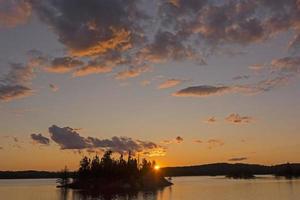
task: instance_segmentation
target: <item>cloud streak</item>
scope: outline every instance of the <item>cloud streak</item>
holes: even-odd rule
[[[33,92],[33,91],[30,87],[31,81],[34,77],[35,75],[34,70],[34,66],[28,64],[25,66],[21,64],[17,63],[11,63],[10,66],[10,71],[6,75],[1,78],[0,79],[0,100],[3,101],[10,101],[16,99],[23,98],[27,96],[30,96]]]
[[[161,83],[158,87],[158,89],[165,89],[174,87],[182,83],[184,80],[178,79],[169,79]]]
[[[50,89],[54,92],[56,92],[60,89],[59,88],[58,86],[53,84],[49,84]]]
[[[237,124],[245,124],[253,122],[254,118],[253,120],[253,117],[247,116],[240,116],[239,114],[233,113],[231,114],[225,118],[226,121],[230,123]]]
[[[173,94],[173,96],[180,97],[204,97],[216,95],[222,95],[224,94],[232,91],[232,88],[225,86],[215,86],[205,85],[201,85],[199,86],[194,86],[185,88]]]
[[[236,158],[231,158],[227,160],[231,162],[236,162],[243,161],[248,159],[248,157],[234,157]]]
[[[77,59],[70,57],[59,57],[55,58],[51,61],[50,66],[46,67],[46,71],[54,73],[65,73],[69,72],[82,65],[83,65],[83,62]]]
[[[50,139],[49,139],[41,134],[31,134],[30,136],[33,141],[38,144],[47,145],[51,144],[50,143]]]
[[[204,123],[212,124],[217,122],[217,121],[216,117],[209,117],[208,119],[204,120]]]
[[[208,147],[209,149],[213,149],[214,148],[223,146],[225,144],[224,141],[223,141],[219,139],[210,139],[207,141]]]
[[[183,137],[179,136],[178,136],[174,139],[168,140],[164,140],[163,143],[168,144],[179,144],[184,142],[184,141]]]

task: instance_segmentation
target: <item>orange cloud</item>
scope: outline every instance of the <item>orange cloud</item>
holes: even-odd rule
[[[45,70],[49,72],[56,73],[65,73],[69,72],[79,66],[83,65],[83,62],[75,58],[71,57],[58,57],[56,58],[55,58],[51,61],[50,66],[46,67]]]
[[[121,80],[131,78],[137,77],[138,76],[142,73],[150,71],[151,68],[147,65],[142,65],[144,66],[136,67],[131,67],[124,71],[122,71],[116,74],[115,77],[117,79]]]
[[[125,29],[119,29],[111,28],[112,34],[111,38],[110,38],[106,40],[99,41],[91,46],[87,48],[79,49],[70,49],[71,55],[78,56],[92,56],[106,53],[110,50],[116,50],[123,51],[132,48],[131,39],[131,35],[130,31],[126,31]]]
[[[91,74],[106,73],[110,72],[118,65],[124,64],[128,62],[127,60],[121,57],[119,53],[114,52],[110,52],[101,56],[99,56],[94,59],[89,61],[86,65],[82,67],[77,69],[73,74],[73,76],[77,77],[80,76],[85,76]]]
[[[11,28],[21,24],[24,24],[27,20],[31,14],[31,5],[25,0],[0,0],[0,27],[6,27]]]
[[[184,80],[176,79],[169,79],[165,81],[158,86],[158,89],[165,89],[169,88],[174,87],[182,83],[183,81]]]

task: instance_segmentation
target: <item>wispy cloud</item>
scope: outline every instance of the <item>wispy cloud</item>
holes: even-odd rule
[[[209,117],[209,118],[204,120],[203,122],[205,123],[212,124],[217,122],[217,121],[216,117]]]
[[[55,58],[51,61],[49,66],[45,68],[48,72],[57,73],[66,73],[71,71],[78,67],[83,65],[84,63],[81,61],[75,58],[71,57],[58,57],[56,58]]]
[[[194,142],[199,144],[203,143],[203,141],[198,139],[196,140],[194,140]]]
[[[240,116],[239,114],[233,113],[231,114],[225,118],[226,121],[230,123],[237,124],[250,123],[254,121],[253,117],[247,116]]]
[[[0,27],[6,27],[11,28],[21,24],[23,24],[26,22],[28,18],[31,14],[31,7],[29,3],[25,0],[1,0],[0,3]]]
[[[182,83],[183,82],[185,81],[181,79],[169,79],[161,83],[158,87],[158,89],[165,89],[174,87]]]
[[[10,71],[6,75],[1,78],[0,79],[0,100],[4,101],[8,101],[25,97],[30,95],[34,92],[33,91],[30,87],[31,81],[35,75],[33,69],[34,71],[34,67],[30,65],[29,64],[25,66],[21,64],[16,63],[12,63],[11,65],[10,63]]]
[[[225,86],[213,86],[205,85],[202,85],[198,86],[194,86],[185,88],[173,94],[173,96],[182,97],[203,97],[215,95],[221,95],[232,91],[232,88]]]
[[[142,86],[147,86],[151,84],[151,81],[149,80],[145,80],[141,81],[141,83]]]
[[[60,89],[59,88],[58,86],[53,84],[49,84],[50,89],[54,92],[56,92]]]
[[[115,77],[117,79],[122,80],[130,78],[133,78],[138,76],[143,73],[147,72],[151,70],[151,67],[147,65],[142,65],[144,66],[134,67],[130,67],[127,69],[116,74]]]
[[[236,76],[231,79],[238,81],[237,80],[249,79],[251,77],[248,75],[238,75],[240,76]]]
[[[41,134],[31,134],[30,136],[33,141],[38,144],[47,145],[51,144],[50,143],[50,139],[49,139]]]
[[[179,144],[183,142],[184,142],[184,141],[183,137],[179,136],[175,137],[177,138],[166,140],[164,140],[163,143],[168,144]]]
[[[228,161],[232,162],[236,162],[243,161],[248,159],[248,157],[236,157],[228,159]]]
[[[223,141],[219,139],[209,139],[207,142],[209,150],[210,149],[211,149],[222,146],[225,144],[224,141]]]

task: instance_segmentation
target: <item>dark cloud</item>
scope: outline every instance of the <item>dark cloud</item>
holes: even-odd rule
[[[227,160],[231,162],[236,162],[243,161],[248,159],[248,157],[237,157],[235,158],[231,158]]]
[[[225,86],[216,86],[203,85],[199,86],[194,86],[183,89],[173,94],[173,96],[184,97],[192,96],[197,97],[202,97],[216,95],[220,95],[231,91],[232,89],[232,88]]]
[[[17,63],[11,63],[10,66],[10,71],[6,75],[1,78],[0,79],[0,100],[3,101],[9,101],[15,99],[22,98],[30,95],[34,92],[33,91],[30,87],[31,80],[32,80],[35,75],[34,72],[34,66],[33,66],[29,64],[25,66],[21,64]]]
[[[0,150],[3,150],[4,148],[0,146]]]
[[[176,35],[176,34],[166,31],[164,32],[159,32],[156,34],[153,42],[149,44],[140,51],[138,55],[139,59],[148,61],[156,63],[157,62],[163,62],[171,60],[193,59],[196,59],[197,57],[196,53],[190,45],[185,45],[181,42],[181,38]]]
[[[69,50],[64,57],[58,57],[46,62],[44,57],[36,56],[27,65],[31,67],[47,63],[46,69],[51,72],[62,73],[73,72],[73,76],[84,76],[90,74],[112,72],[116,67],[124,65],[129,66],[125,71],[119,71],[114,77],[118,79],[124,79],[136,77],[145,72],[150,71],[149,67],[153,63],[170,61],[193,60],[198,63],[205,64],[205,60],[214,50],[227,45],[237,45],[242,46],[255,43],[259,43],[273,37],[282,32],[290,32],[295,35],[288,45],[291,50],[299,48],[300,34],[300,4],[298,0],[280,0],[276,1],[268,0],[217,1],[201,0],[159,0],[154,2],[131,0],[112,0],[108,1],[92,0],[73,0],[70,7],[70,0],[13,0],[11,1],[1,1],[0,12],[0,25],[10,25],[14,26],[20,23],[30,15],[31,10],[57,34],[59,41]],[[175,96],[194,96],[199,97],[232,93],[255,94],[267,91],[281,86],[289,82],[294,72],[299,73],[298,57],[287,57],[272,61],[272,66],[278,71],[276,76],[270,75],[270,77],[253,84],[226,86],[218,86],[202,85],[185,88],[173,94]],[[18,70],[12,69],[17,77],[9,76],[0,81],[0,100],[6,101],[31,95],[33,92],[29,83],[33,76],[31,72],[16,75]],[[248,76],[237,76],[235,80],[246,79]],[[176,83],[168,81],[163,88]],[[21,84],[15,80],[21,80]],[[10,79],[14,80],[12,84]]]
[[[31,7],[29,3],[25,0],[1,0],[0,3],[0,27],[10,27],[8,28],[14,27],[20,24],[24,24],[27,20],[28,18],[31,14]]]
[[[181,136],[177,136],[176,139],[177,144],[178,143],[182,143],[184,140]]]
[[[50,141],[49,139],[41,134],[31,134],[30,136],[32,140],[38,144],[47,145],[49,145]]]
[[[69,127],[67,127],[61,128],[55,125],[49,127],[49,132],[52,140],[58,144],[59,146],[60,144],[61,149],[83,149],[91,147],[91,146],[84,137],[80,136],[75,130]]]
[[[23,98],[31,95],[32,94],[32,90],[29,88],[25,86],[17,85],[11,85],[13,86],[7,85],[0,85],[0,100],[3,101],[10,101],[16,99]]]
[[[44,1],[34,0],[30,0],[31,4],[37,15],[55,31],[58,35],[60,42],[64,44],[69,50],[72,55],[83,56],[90,56],[99,55],[111,50],[124,51],[130,49],[133,45],[135,39],[139,37],[140,33],[139,34],[140,27],[138,23],[144,18],[144,14],[138,9],[137,1],[133,0],[112,0],[108,1],[90,0],[72,0],[72,7],[69,0],[50,0]]]
[[[141,153],[153,156],[154,154],[158,154],[160,150],[160,154],[163,156],[164,152],[163,148],[155,143],[146,141],[136,140],[131,139],[133,138],[123,137],[117,137],[115,136],[110,139],[106,139],[102,140],[97,138],[89,137],[87,138],[94,148],[109,149],[115,152],[124,153],[128,153],[129,151],[133,153]]]
[[[235,45],[242,46],[261,42],[273,37],[279,33],[291,31],[295,37],[289,42],[289,47],[294,49],[299,46],[300,7],[298,0],[279,0],[275,2],[270,0],[245,0],[237,1],[233,0],[223,1],[195,0],[160,0],[154,1],[120,0],[103,1],[99,0],[73,0],[70,7],[70,0],[48,0],[44,1],[36,0],[27,0],[27,5],[32,8],[39,18],[51,28],[58,36],[59,41],[67,48],[67,65],[62,58],[48,67],[49,71],[60,72],[68,72],[74,69],[74,76],[82,76],[94,73],[104,73],[111,72],[115,67],[126,64],[130,68],[117,74],[117,79],[124,79],[130,77],[135,77],[146,71],[144,66],[159,62],[188,60],[193,59],[196,63],[205,64],[205,59],[221,47],[228,45]],[[15,0],[13,4],[21,5],[24,0]],[[75,56],[79,58],[77,63],[70,60]],[[80,60],[87,58],[88,63],[84,64]],[[246,76],[235,78],[243,80]],[[114,54],[118,55],[117,59]]]
[[[181,35],[181,39],[190,41],[193,38],[202,41],[207,44],[239,44],[241,45],[255,43],[263,41],[281,32],[291,29],[296,32],[294,43],[298,42],[297,38],[299,31],[298,27],[299,23],[299,12],[300,8],[298,0],[279,0],[275,2],[271,0],[250,0],[236,1],[232,0],[220,2],[219,1],[195,0],[190,0],[186,1],[180,0],[171,0],[169,1],[162,1],[166,3],[161,3],[160,12],[164,27],[174,30]]]
[[[253,120],[253,117],[247,116],[240,116],[239,114],[233,113],[231,114],[230,115],[226,117],[226,121],[230,123],[238,124],[245,123],[249,123],[253,122],[254,118]]]
[[[133,153],[139,153],[144,154],[148,156],[161,156],[165,154],[165,148],[153,142],[147,141],[135,140],[131,138],[125,137],[117,137],[115,136],[110,139],[101,139],[93,137],[83,137],[72,128],[68,127],[61,128],[55,125],[54,125],[49,128],[49,132],[52,140],[56,142],[62,149],[66,149],[77,150],[88,149],[89,151],[94,150],[106,150],[108,149],[116,152],[123,153],[128,153],[129,151]]]

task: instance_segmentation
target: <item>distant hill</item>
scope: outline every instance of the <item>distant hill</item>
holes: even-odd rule
[[[47,178],[45,179],[52,178],[57,178],[61,177],[62,172],[58,172],[40,171],[29,170],[25,171],[0,171],[0,179],[42,179]],[[70,172],[70,177],[72,177],[74,173],[72,172]]]
[[[256,164],[246,164],[238,163],[234,164],[224,163],[216,163],[212,164],[198,165],[192,166],[170,167],[161,168],[161,172],[167,177],[176,176],[217,176],[222,175],[224,176],[233,175],[246,172],[255,175],[270,175],[281,176],[289,178],[296,177],[300,177],[300,163],[291,163],[269,166],[262,165]],[[57,172],[39,171],[29,170],[31,171],[0,171],[0,179],[26,179],[57,178],[61,177],[61,172]],[[70,177],[73,177],[75,173],[70,171]]]
[[[162,171],[165,176],[217,176],[222,175],[227,176],[232,174],[236,174],[246,172],[255,175],[266,175],[285,176],[300,177],[300,164],[296,163],[292,164],[286,163],[288,164],[283,164],[271,166],[260,165],[256,164],[246,164],[238,163],[234,164],[224,163],[216,163],[214,164],[210,164],[193,166],[171,167],[162,168]]]

